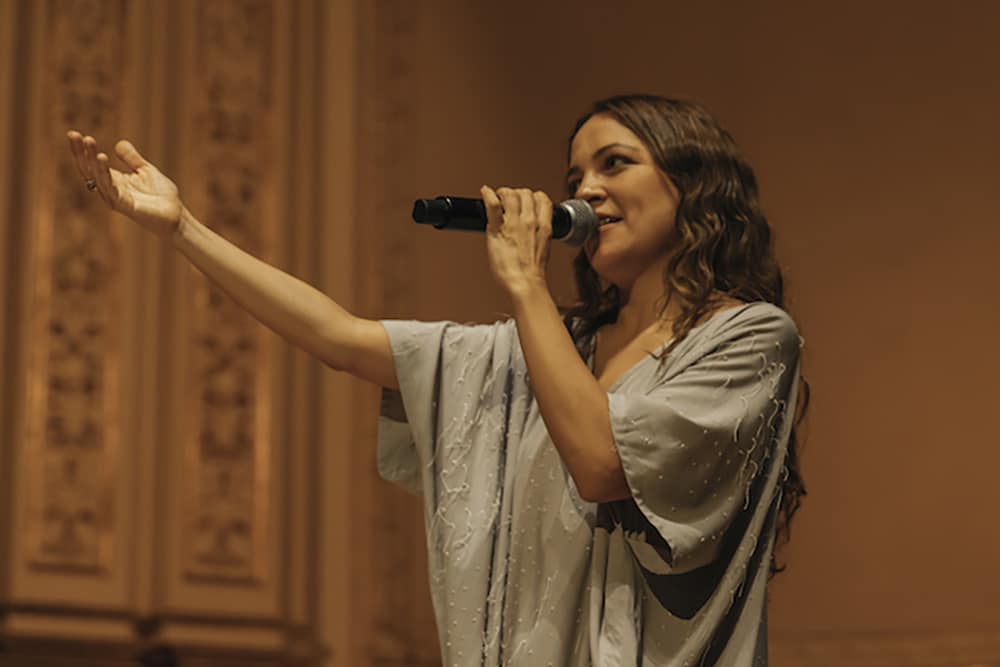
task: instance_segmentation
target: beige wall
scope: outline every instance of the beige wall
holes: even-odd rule
[[[786,553],[789,567],[772,585],[771,629],[776,654],[794,662],[831,653],[835,664],[910,651],[947,665],[1000,659],[1000,535],[993,515],[1000,504],[998,436],[990,421],[1000,364],[994,341],[1000,321],[995,250],[1000,247],[1000,200],[995,193],[995,157],[1000,146],[1000,90],[994,85],[1000,53],[994,38],[1000,10],[989,3],[839,3],[803,8],[800,3],[542,3],[516,0],[497,6],[441,0],[425,7],[410,64],[418,81],[410,190],[414,195],[473,194],[481,183],[538,186],[559,197],[567,131],[590,100],[616,92],[649,91],[694,97],[706,103],[729,126],[755,166],[786,276],[790,307],[806,340],[805,372],[814,392],[803,459],[809,492]],[[398,232],[412,236],[416,299],[404,311],[425,318],[490,319],[506,306],[490,279],[478,240],[407,228],[403,209],[398,210]],[[556,253],[550,272],[554,292],[569,299],[567,252]]]
[[[801,3],[545,3],[511,0],[502,6],[456,0],[261,3],[271,13],[269,60],[252,73],[273,88],[269,106],[223,98],[224,105],[263,115],[269,129],[248,146],[269,165],[254,182],[261,195],[262,252],[365,315],[491,321],[509,309],[487,271],[482,238],[418,228],[408,220],[412,198],[447,193],[473,196],[482,183],[540,187],[559,198],[567,132],[591,100],[617,92],[648,91],[699,98],[726,123],[755,165],[785,273],[790,309],[806,340],[804,369],[814,391],[803,461],[809,492],[785,554],[790,568],[773,583],[770,628],[777,665],[967,665],[1000,662],[1000,532],[992,515],[999,503],[997,435],[989,422],[1000,358],[992,343],[1000,318],[993,254],[1000,238],[993,157],[1000,145],[1000,93],[994,84],[1000,10],[991,4],[848,3],[804,8]],[[7,637],[111,637],[120,642],[175,641],[184,646],[307,656],[327,650],[326,664],[428,664],[436,653],[421,551],[421,522],[408,498],[377,479],[373,470],[374,390],[347,381],[263,334],[271,362],[253,366],[270,423],[253,442],[269,459],[272,538],[281,542],[264,593],[249,599],[259,623],[243,634],[212,623],[209,612],[248,599],[238,591],[192,586],[147,521],[163,521],[167,543],[184,552],[179,510],[185,489],[153,494],[147,486],[180,480],[190,418],[181,407],[192,384],[177,369],[193,353],[197,322],[186,296],[198,281],[175,257],[122,226],[112,260],[121,282],[107,287],[122,306],[110,314],[123,343],[100,357],[124,388],[114,428],[123,442],[107,486],[122,518],[112,538],[138,547],[108,579],[46,579],[31,568],[31,552],[9,530],[0,535],[0,595]],[[62,129],[42,123],[45,96],[62,85],[46,67],[46,30],[75,4],[0,0],[0,95],[15,102],[0,106],[0,278],[2,394],[0,480],[38,487],[17,462],[49,446],[25,429],[33,416],[20,390],[45,379],[28,361],[48,344],[31,327],[46,246],[33,233],[51,223],[51,197],[74,190],[43,170]],[[121,23],[108,42],[137,56],[111,75],[124,88],[105,137],[135,136],[205,209],[211,203],[200,186],[214,147],[197,142],[200,70],[199,31],[202,7],[231,8],[233,3],[158,2],[109,3]],[[17,611],[66,580],[105,599],[111,625],[56,623]],[[552,290],[562,302],[572,298],[566,249],[555,248],[550,271]],[[1,497],[7,527],[29,515],[10,491]],[[163,630],[136,634],[132,617],[164,620]],[[176,350],[159,331],[167,324],[185,342]]]

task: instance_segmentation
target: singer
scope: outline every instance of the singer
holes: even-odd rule
[[[806,492],[797,462],[796,429],[809,403],[809,386],[800,375],[800,331],[784,307],[783,282],[751,168],[728,133],[700,105],[646,94],[600,100],[578,120],[568,140],[567,195],[588,201],[603,223],[582,245],[574,264],[579,301],[561,313],[546,284],[553,204],[542,191],[483,186],[481,193],[488,219],[485,241],[490,271],[509,297],[514,318],[488,325],[360,319],[313,288],[240,250],[206,228],[185,208],[173,183],[123,140],[115,148],[132,173],[113,171],[93,139],[71,130],[68,139],[83,180],[112,207],[172,244],[261,322],[331,366],[384,387],[378,446],[380,474],[423,496],[432,591],[444,665],[602,666],[635,665],[761,666],[767,662],[766,585],[777,568],[774,549]]]

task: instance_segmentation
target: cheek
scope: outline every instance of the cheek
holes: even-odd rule
[[[644,231],[659,232],[674,225],[676,214],[676,200],[656,184],[649,183],[643,189],[643,196],[636,197],[631,201],[626,203],[626,217],[631,217]]]
[[[648,211],[651,226],[655,227],[656,231],[661,234],[670,230],[675,226],[676,218],[676,208],[675,203],[669,199],[660,202]]]
[[[661,205],[648,206],[642,207],[636,207],[633,219],[633,224],[629,225],[629,232],[638,239],[643,239],[648,242],[660,239],[674,226],[674,210]]]

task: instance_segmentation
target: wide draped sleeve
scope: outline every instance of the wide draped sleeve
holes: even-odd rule
[[[781,308],[760,302],[741,308],[734,316],[721,316],[710,331],[700,332],[688,347],[678,346],[679,359],[650,386],[629,387],[627,381],[609,395],[609,412],[614,438],[632,498],[612,504],[609,510],[622,525],[638,563],[650,574],[676,574],[702,567],[715,559],[737,517],[756,515],[755,506],[771,504],[778,490],[774,481],[779,475],[766,475],[771,484],[754,484],[762,470],[783,464],[797,387],[800,340],[796,325]],[[762,516],[751,523],[758,532],[764,524]],[[742,521],[744,533],[751,526]]]
[[[435,505],[446,496],[468,488],[478,476],[480,480],[495,476],[501,460],[498,451],[508,437],[510,408],[525,408],[528,396],[523,360],[512,320],[491,324],[465,325],[449,322],[430,322],[383,320],[382,324],[390,339],[396,373],[400,386],[399,391],[383,390],[378,432],[378,469],[382,477],[414,492],[436,495]]]

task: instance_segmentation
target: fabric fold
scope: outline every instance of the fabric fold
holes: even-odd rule
[[[661,362],[650,355],[635,365],[608,392],[611,428],[633,498],[599,505],[582,501],[549,436],[534,399],[514,320],[476,326],[444,322],[384,321],[401,390],[384,392],[378,432],[378,470],[383,477],[419,494],[424,508],[430,583],[444,665],[682,665],[710,657],[719,666],[747,664],[745,656],[766,657],[766,637],[760,637],[775,512],[797,387],[799,339],[794,323],[780,308],[761,302],[717,313],[696,328]]]

